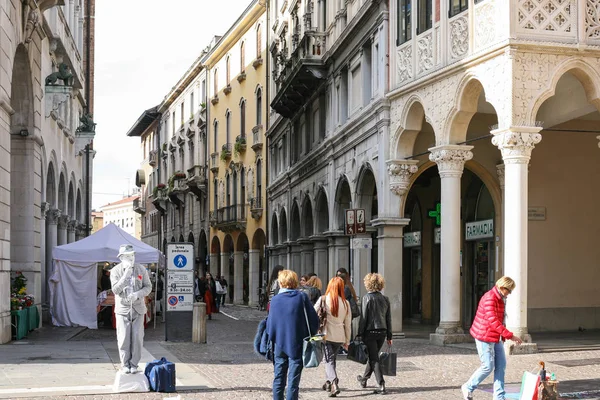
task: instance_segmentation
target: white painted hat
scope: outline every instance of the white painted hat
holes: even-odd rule
[[[130,244],[124,244],[120,246],[119,252],[117,257],[121,257],[122,255],[133,254],[135,253],[133,246]]]

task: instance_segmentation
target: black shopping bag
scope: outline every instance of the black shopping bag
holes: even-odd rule
[[[379,355],[380,363],[381,370],[383,375],[390,376],[396,376],[397,366],[397,354],[391,351],[391,346],[388,346],[385,352],[381,352]]]
[[[354,340],[349,344],[348,351],[347,359],[363,364],[366,364],[368,360],[368,354],[366,345],[362,341]]]

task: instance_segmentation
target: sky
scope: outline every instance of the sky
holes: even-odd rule
[[[238,18],[252,0],[223,0],[219,1],[199,0],[96,0],[95,73],[94,120],[97,124],[94,146],[96,153],[94,160],[92,208],[96,209],[132,193],[135,188],[135,174],[142,161],[139,137],[128,138],[126,134],[144,110],[158,105],[193,63],[215,35],[223,35]]]

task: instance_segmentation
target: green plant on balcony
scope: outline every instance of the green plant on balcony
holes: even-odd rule
[[[153,197],[153,198],[157,198],[159,191],[161,191],[165,190],[166,186],[164,183],[160,183],[155,187],[154,188],[152,193]]]
[[[205,109],[206,107],[206,103],[204,102],[203,101],[200,105],[201,109]]]
[[[226,144],[225,143],[222,147],[222,149],[220,155],[220,160],[224,162],[229,158],[231,157],[231,151],[229,150],[229,146]]]
[[[234,151],[236,155],[246,150],[246,138],[243,136],[238,136],[234,145]]]

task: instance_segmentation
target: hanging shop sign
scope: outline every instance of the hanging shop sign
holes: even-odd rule
[[[493,219],[488,220],[467,223],[465,227],[465,240],[476,240],[490,238],[494,238]]]
[[[416,247],[421,246],[421,234],[420,230],[415,232],[408,232],[404,234],[404,247]]]

